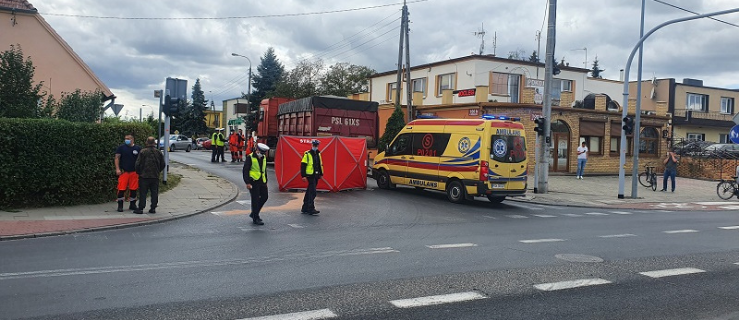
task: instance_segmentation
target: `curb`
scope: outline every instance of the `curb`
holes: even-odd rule
[[[656,211],[660,210],[681,211],[731,211],[729,210],[716,209],[680,208],[644,208],[636,207],[633,205],[651,204],[655,204],[660,202],[648,202],[628,203],[622,204],[623,206],[616,207],[612,206],[604,205],[600,206],[566,203],[553,203],[537,201],[529,200],[523,200],[516,197],[506,198],[506,201],[513,201],[521,203],[531,203],[535,204],[544,205],[564,207],[582,208],[599,209],[613,209],[636,210],[652,210]],[[726,203],[730,205],[732,203],[728,202]]]
[[[196,212],[174,216],[148,220],[144,221],[111,225],[99,227],[94,227],[76,230],[70,230],[31,234],[4,236],[0,236],[0,241],[16,240],[32,238],[37,238],[82,233],[119,229],[156,224],[180,219],[204,213],[215,209],[234,201],[241,194],[235,184],[226,179],[220,178],[227,181],[231,185],[233,192],[233,197],[218,204]],[[199,169],[180,162],[177,162],[185,166],[199,170]]]

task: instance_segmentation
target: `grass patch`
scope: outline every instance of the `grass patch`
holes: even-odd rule
[[[160,183],[159,190],[160,194],[168,191],[175,188],[180,182],[182,178],[182,175],[178,174],[176,174],[168,173],[167,180],[167,184],[165,185],[161,180],[161,176],[160,179]]]

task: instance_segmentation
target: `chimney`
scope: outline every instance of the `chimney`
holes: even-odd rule
[[[624,69],[620,69],[620,81],[622,81],[623,83],[624,79]]]

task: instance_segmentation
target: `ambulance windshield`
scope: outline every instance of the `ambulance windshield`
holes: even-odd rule
[[[518,163],[526,160],[526,152],[525,137],[519,136],[497,135],[493,135],[491,141],[491,153],[490,158],[494,161],[505,163]]]

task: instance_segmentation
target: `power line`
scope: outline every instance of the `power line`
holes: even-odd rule
[[[350,49],[332,56],[326,59],[331,59],[337,57],[341,55],[349,52],[363,46],[364,45],[381,37],[393,31],[399,30],[400,26],[391,29],[382,34],[359,45]]]
[[[370,49],[375,47],[388,41],[392,39],[397,39],[393,36],[388,36],[390,37],[385,37],[385,39],[378,43],[366,48],[366,49]],[[350,55],[343,58],[345,60],[358,54],[363,52],[359,51],[361,52],[356,52]],[[379,39],[379,37],[374,39],[373,40]],[[390,31],[393,31],[397,29],[397,28],[393,30]]]
[[[363,7],[337,10],[300,13],[292,13],[265,15],[243,16],[215,17],[124,17],[102,16],[66,14],[52,13],[41,13],[42,15],[66,17],[99,19],[122,20],[224,20],[245,19],[268,18],[273,18],[290,17],[316,15],[329,14],[365,10],[400,5],[404,3],[390,3],[392,4],[387,4]],[[429,0],[414,0],[407,3],[414,3],[425,2]]]
[[[700,15],[700,13],[695,12],[666,2],[659,0],[654,0],[654,1],[674,8],[680,10],[697,15]],[[710,19],[735,27],[739,27],[739,25],[731,23],[726,21],[711,17],[707,17]]]
[[[320,57],[328,55],[330,52],[335,51],[339,49],[341,49],[351,45],[352,43],[353,42],[349,41],[344,44],[333,49],[314,56],[310,59],[316,59]],[[380,27],[375,29],[374,31],[378,31],[396,22],[402,18],[398,16],[398,18]],[[367,34],[369,35],[361,37],[357,40],[363,40],[362,38],[366,39],[366,37],[371,35]],[[380,35],[381,36],[385,34]]]

